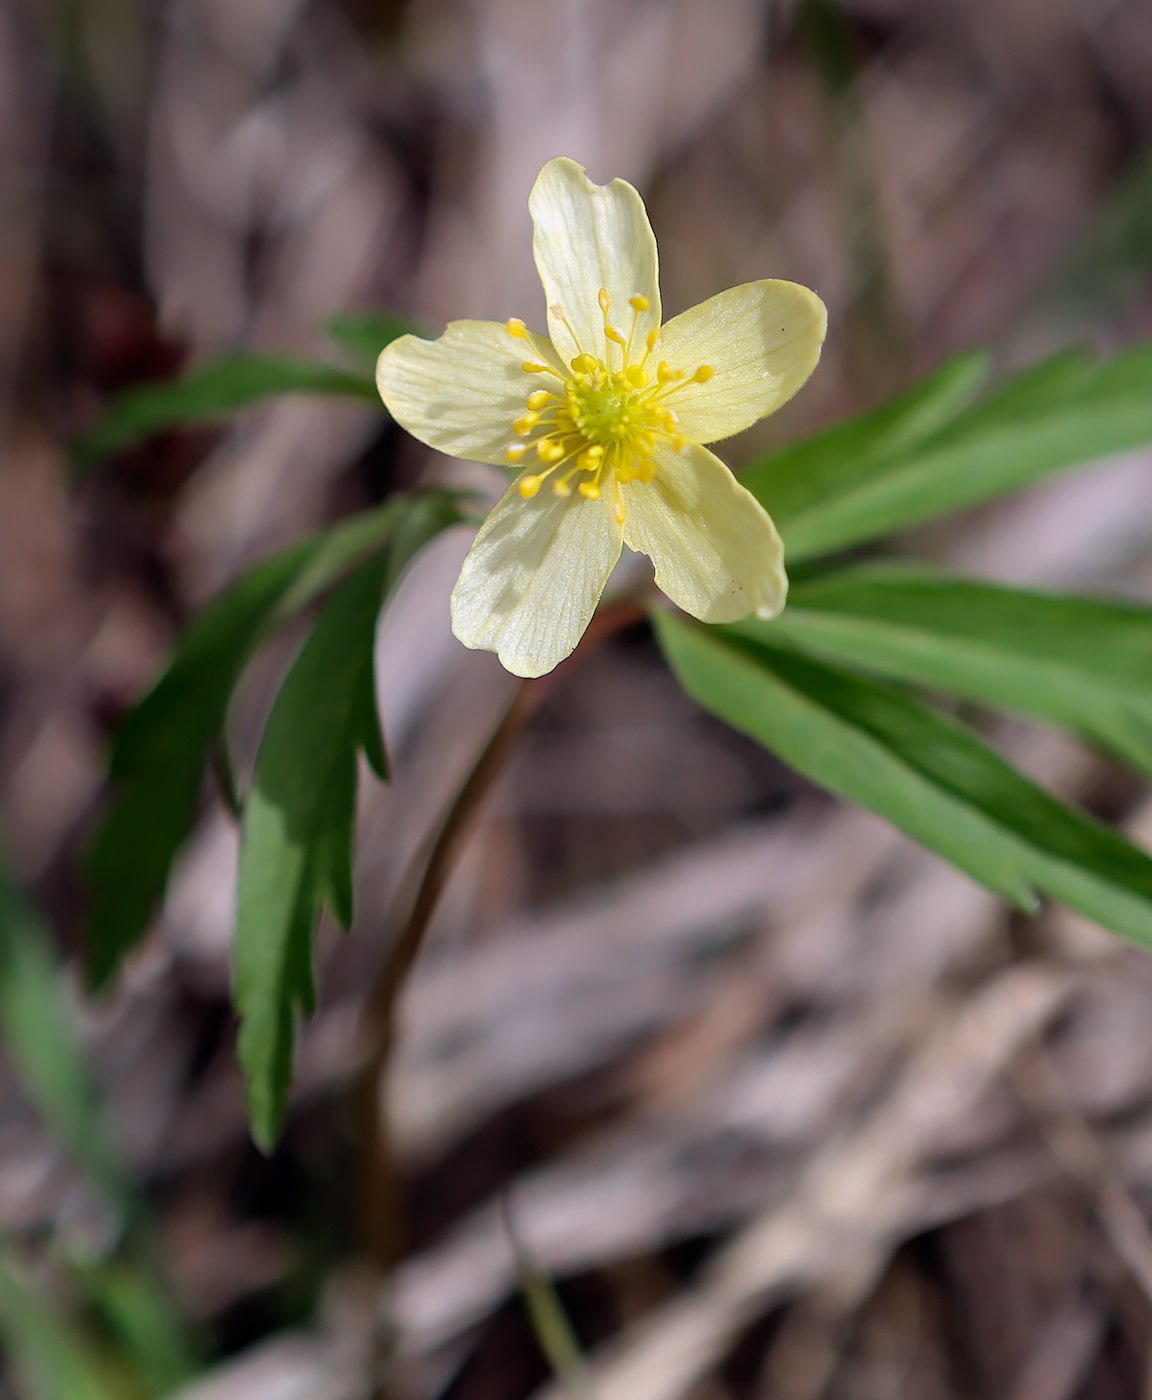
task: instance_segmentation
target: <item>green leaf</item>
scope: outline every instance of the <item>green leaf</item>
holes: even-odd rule
[[[780,527],[828,499],[834,499],[886,470],[891,462],[926,439],[966,407],[987,376],[988,356],[983,352],[969,352],[947,359],[931,374],[902,395],[872,411],[839,424],[759,460],[741,472],[741,482],[756,495]]]
[[[52,937],[5,869],[0,866],[0,1023],[6,1048],[26,1092],[55,1138],[100,1194],[120,1226],[119,1257],[77,1267],[77,1277],[115,1343],[124,1363],[140,1377],[146,1394],[168,1394],[193,1373],[195,1365],[163,1283],[130,1255],[140,1249],[148,1261],[155,1230],[111,1143],[84,1052],[75,1033]],[[38,1353],[42,1344],[50,1353],[59,1344],[81,1348],[64,1366],[91,1364],[80,1356],[87,1342],[68,1339],[70,1324],[21,1289],[17,1276],[6,1273],[0,1257],[0,1328],[11,1345]],[[72,1394],[70,1388],[46,1393]]]
[[[142,1393],[90,1336],[49,1299],[45,1292],[16,1266],[8,1251],[0,1249],[0,1331],[6,1348],[35,1400],[131,1400]]]
[[[84,868],[91,896],[88,958],[92,984],[101,986],[111,977],[124,954],[140,940],[163,894],[173,859],[192,827],[205,766],[214,749],[223,761],[221,736],[231,695],[249,657],[271,629],[291,619],[375,551],[385,550],[387,588],[424,544],[461,518],[457,499],[445,491],[428,491],[394,497],[380,508],[356,516],[266,560],[223,591],[190,626],[163,677],[119,727],[112,755],[113,796],[109,810],[89,849]]]
[[[354,315],[345,313],[328,319],[326,329],[333,339],[374,370],[380,352],[392,341],[405,334],[416,332],[417,327],[404,318],[384,313]]]
[[[1106,927],[1144,942],[1152,942],[1152,860],[1109,828],[1058,801],[1008,764],[962,725],[883,684],[756,641],[732,628],[703,628],[667,613],[656,615],[655,626],[666,657],[689,695],[721,718],[756,739],[813,781],[878,813],[1022,909],[1034,908],[1034,888],[1054,897]]]
[[[222,729],[228,703],[243,668],[286,590],[316,552],[319,542],[313,539],[266,560],[224,591],[191,625],[164,676],[121,725],[112,751],[113,802],[86,855],[85,873],[91,896],[88,948],[89,973],[94,986],[100,987],[112,976],[122,958],[143,935],[164,890],[173,858],[191,829],[208,752]]]
[[[324,902],[345,928],[352,918],[352,868],[358,753],[362,748],[379,776],[385,775],[385,760],[375,701],[373,662],[376,621],[386,585],[389,559],[378,555],[346,580],[325,605],[278,695],[261,744],[243,818],[238,890],[234,999],[241,1022],[238,1055],[248,1079],[249,1106],[254,1138],[264,1150],[271,1150],[280,1131],[290,1079],[296,1015],[313,1010],[312,929]]]
[[[234,354],[205,365],[176,380],[135,386],[116,398],[99,424],[73,440],[73,456],[79,467],[87,467],[134,442],[160,432],[195,423],[224,418],[262,399],[293,392],[355,398],[383,410],[372,378],[304,358],[255,354]]]
[[[194,1375],[198,1368],[185,1343],[180,1324],[166,1294],[147,1273],[122,1259],[114,1259],[76,1269],[90,1307],[149,1395],[169,1396]]]
[[[849,466],[819,495],[810,495],[780,523],[789,560],[793,563],[859,544],[958,509],[967,508],[1019,489],[1043,475],[1152,441],[1152,346],[1141,344],[1122,351],[1098,366],[1083,352],[1066,352],[1021,373],[980,402],[921,441],[870,457],[860,480]],[[772,490],[754,473],[769,470],[767,464],[745,479],[770,502]]]
[[[102,1194],[108,1206],[126,1223],[136,1206],[131,1189],[108,1139],[84,1056],[63,1000],[59,964],[51,936],[4,867],[0,865],[0,1023],[7,1049],[27,1092],[50,1129]]]
[[[914,566],[883,564],[843,570],[794,587],[787,611],[777,621],[737,623],[736,629],[747,636],[906,682],[947,690],[965,698],[1064,726],[1103,746],[1152,777],[1152,610],[1132,604],[1020,591],[954,578]]]

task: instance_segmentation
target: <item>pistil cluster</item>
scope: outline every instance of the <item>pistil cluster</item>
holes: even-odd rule
[[[632,326],[628,337],[608,321],[611,301],[608,291],[601,287],[598,300],[604,319],[604,350],[602,358],[582,350],[571,362],[571,375],[566,377],[540,358],[523,362],[522,369],[529,374],[549,373],[562,382],[557,392],[538,388],[528,396],[526,410],[511,426],[519,439],[507,447],[508,463],[519,464],[532,450],[543,469],[520,478],[519,491],[525,499],[534,496],[548,479],[556,496],[568,497],[578,476],[578,491],[589,500],[599,500],[603,486],[610,482],[651,481],[657,470],[653,452],[662,438],[678,451],[684,444],[670,397],[690,384],[706,382],[715,373],[710,365],[700,365],[691,376],[661,360],[652,374],[647,367],[660,339],[655,327],[645,339],[642,357],[632,360],[638,317],[650,307],[646,296],[631,296]],[[522,320],[508,320],[506,329],[514,339],[527,339],[528,333]],[[551,306],[552,314],[563,322],[579,345],[561,306]],[[618,521],[623,524],[624,508],[618,497],[613,505]]]

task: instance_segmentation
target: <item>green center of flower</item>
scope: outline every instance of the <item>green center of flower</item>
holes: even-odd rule
[[[653,455],[658,442],[664,439],[678,451],[684,444],[670,397],[681,388],[710,379],[715,371],[705,364],[690,375],[661,361],[653,374],[646,367],[659,342],[659,332],[654,328],[643,341],[643,356],[632,358],[638,316],[650,306],[647,298],[637,295],[629,299],[633,312],[631,333],[626,337],[608,322],[610,299],[606,289],[600,289],[599,302],[604,318],[604,352],[602,358],[583,351],[572,360],[568,378],[543,360],[528,360],[521,366],[529,374],[549,373],[561,381],[559,390],[536,389],[528,397],[525,412],[511,425],[518,438],[507,449],[507,460],[516,465],[532,450],[544,469],[521,477],[518,490],[525,499],[534,496],[548,478],[555,495],[568,497],[578,476],[578,491],[589,500],[599,499],[603,485],[632,481],[651,482],[657,470]],[[512,338],[528,339],[525,323],[514,318],[506,324]],[[560,306],[550,308],[577,340]],[[623,523],[624,509],[617,492],[614,508],[618,522]]]

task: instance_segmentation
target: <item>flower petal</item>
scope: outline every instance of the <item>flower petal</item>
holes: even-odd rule
[[[634,481],[620,488],[626,512],[624,538],[629,547],[651,557],[657,586],[680,608],[707,623],[731,622],[753,614],[769,619],[783,610],[788,584],[783,562],[783,546],[770,516],[712,452],[690,443],[680,452],[659,444],[656,451],[657,473],[650,483]]]
[[[511,424],[524,412],[527,397],[536,388],[557,386],[554,375],[525,373],[522,363],[537,358],[564,370],[550,342],[543,336],[529,334],[528,340],[512,338],[504,325],[485,321],[462,320],[449,323],[440,339],[429,341],[408,334],[388,344],[377,362],[377,385],[383,402],[394,419],[412,435],[430,447],[453,456],[507,466],[506,448],[515,438]]]
[[[615,519],[608,492],[599,501],[590,501],[576,491],[566,498],[557,497],[546,484],[534,498],[522,499],[516,484],[509,488],[487,517],[467,555],[451,599],[453,632],[467,647],[496,651],[506,670],[523,677],[543,676],[571,653],[585,631],[621,550],[621,528]]]
[[[710,365],[716,373],[704,383],[685,382],[666,398],[679,417],[679,431],[692,442],[712,442],[738,433],[781,406],[804,384],[817,364],[827,325],[826,307],[814,293],[797,284],[776,280],[764,280],[733,287],[682,313],[663,327],[657,356],[690,375],[700,364]]]
[[[567,363],[581,351],[605,359],[604,315],[597,297],[602,287],[610,294],[609,320],[627,338],[631,332],[634,312],[628,301],[636,294],[648,299],[648,308],[636,316],[635,344],[642,346],[647,333],[661,324],[656,243],[642,199],[632,185],[618,178],[606,186],[595,185],[576,162],[561,156],[549,161],[542,169],[529,196],[529,208],[534,224],[533,252],[547,299],[549,335]],[[622,366],[622,350],[613,346],[611,368]],[[576,338],[553,310],[553,306],[560,306]]]

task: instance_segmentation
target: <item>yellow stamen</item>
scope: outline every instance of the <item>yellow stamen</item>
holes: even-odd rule
[[[654,454],[659,443],[682,450],[686,442],[678,430],[678,417],[662,400],[687,384],[707,382],[716,373],[711,365],[700,365],[691,374],[662,360],[653,374],[644,367],[660,341],[657,327],[645,336],[645,352],[638,364],[631,360],[641,314],[652,309],[650,300],[638,292],[628,299],[633,318],[628,338],[608,320],[612,296],[602,287],[597,298],[603,316],[604,348],[601,358],[582,350],[571,359],[567,377],[542,358],[523,362],[527,373],[550,373],[563,380],[563,391],[532,390],[525,409],[512,425],[515,434],[530,441],[510,444],[506,451],[509,462],[517,462],[534,450],[542,469],[524,477],[518,488],[525,499],[534,496],[549,479],[556,496],[570,497],[574,484],[584,498],[593,501],[603,498],[605,473],[616,494],[622,485],[635,481],[650,482],[658,472]],[[572,330],[560,304],[549,306],[550,316]],[[622,525],[625,505],[615,493],[613,516]],[[509,331],[534,343],[531,333],[515,331],[524,324],[513,320]],[[614,346],[622,347],[622,361],[615,358]]]
[[[510,318],[506,323],[506,329],[508,334],[514,338],[519,339],[528,339],[528,333],[526,325],[520,318]]]

